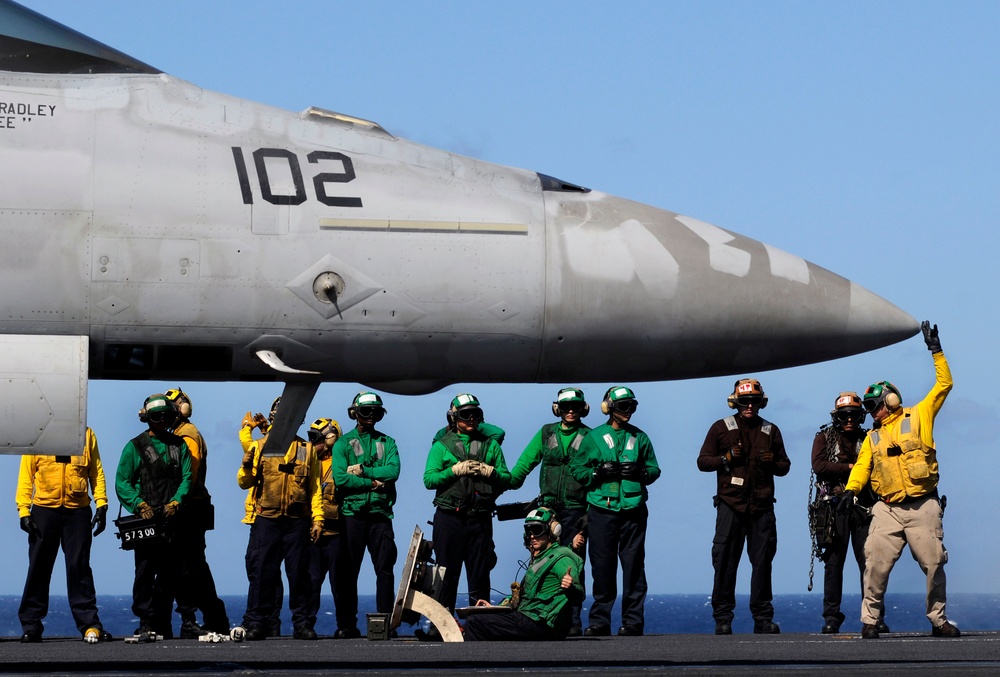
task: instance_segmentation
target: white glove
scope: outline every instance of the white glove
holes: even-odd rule
[[[347,469],[347,473],[353,475],[358,476],[362,476],[362,464],[356,464],[354,465],[350,465]]]
[[[454,475],[459,477],[473,475],[475,472],[475,465],[479,462],[470,460],[465,460],[457,463],[451,467],[451,469]]]

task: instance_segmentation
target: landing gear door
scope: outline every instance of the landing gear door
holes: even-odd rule
[[[79,453],[84,448],[86,424],[89,338],[84,336],[12,335],[0,335],[0,453],[70,455]]]

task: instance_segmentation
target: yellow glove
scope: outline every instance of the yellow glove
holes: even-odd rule
[[[166,517],[173,517],[177,512],[179,508],[179,502],[175,501],[169,501],[164,507],[164,513]]]
[[[253,414],[249,411],[247,411],[241,425],[244,427],[255,427],[256,424],[254,418]]]
[[[138,511],[141,518],[145,519],[149,519],[153,518],[154,514],[153,508],[144,502],[141,502],[138,507]]]

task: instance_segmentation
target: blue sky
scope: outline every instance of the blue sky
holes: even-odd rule
[[[295,111],[314,105],[373,120],[398,136],[496,163],[517,166],[699,218],[804,257],[885,297],[917,318],[936,322],[957,383],[935,426],[944,493],[950,496],[944,531],[951,591],[1000,593],[1000,545],[983,521],[1000,512],[1000,493],[993,490],[999,414],[993,257],[1000,241],[1000,144],[996,130],[1000,58],[995,33],[1000,15],[998,3],[868,2],[811,3],[647,2],[312,2],[278,3],[249,0],[87,3],[25,0],[25,5],[180,78],[210,89]],[[697,472],[695,460],[709,424],[730,412],[724,403],[735,377],[633,385],[641,404],[633,422],[647,430],[664,474],[650,489],[649,576],[651,593],[710,592],[715,475]],[[776,483],[779,542],[773,583],[777,593],[805,592],[810,561],[805,512],[812,438],[841,390],[862,390],[871,382],[889,378],[900,387],[908,404],[924,396],[934,380],[931,358],[918,337],[892,347],[825,364],[759,374],[771,402],[763,414],[782,429],[793,469]],[[141,429],[135,414],[147,394],[180,384],[194,399],[195,418],[210,446],[209,488],[216,501],[218,529],[209,536],[209,558],[222,593],[246,592],[243,558],[247,535],[235,473],[241,456],[236,432],[245,410],[266,411],[280,385],[91,382],[89,416],[111,478],[122,446]],[[424,525],[434,512],[421,478],[430,440],[455,392],[472,391],[482,399],[488,418],[508,430],[505,454],[511,466],[539,426],[552,420],[548,407],[560,385],[457,385],[423,397],[385,396],[389,414],[380,427],[398,439],[403,466],[396,522],[397,543],[404,549],[415,523]],[[13,501],[18,459],[1,457],[9,513],[0,524],[2,593],[20,594],[26,563],[26,537],[19,531]],[[133,562],[109,532],[95,540],[93,558],[98,594],[129,593]],[[494,589],[506,590],[523,555],[517,523],[498,524]],[[324,384],[306,420],[332,415],[347,424],[345,410],[358,385]],[[923,576],[906,554],[894,572],[889,591],[921,592]],[[528,500],[537,487],[535,474],[510,500]],[[612,384],[582,384],[592,403]],[[374,594],[374,580],[366,566],[360,592]],[[743,562],[739,592],[748,592],[750,566]],[[65,591],[61,563],[54,577],[53,592]],[[815,593],[819,617],[821,573]]]

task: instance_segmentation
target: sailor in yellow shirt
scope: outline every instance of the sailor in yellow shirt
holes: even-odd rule
[[[284,456],[262,456],[263,440],[249,444],[237,476],[239,488],[254,490],[254,521],[251,527],[249,550],[256,550],[243,623],[248,641],[264,640],[268,634],[268,624],[273,612],[275,582],[281,575],[280,566],[284,562],[289,588],[289,602],[296,639],[308,639],[308,609],[311,587],[309,575],[309,545],[314,532],[317,538],[322,533],[324,517],[320,484],[321,473],[318,459],[311,443],[295,437]]]
[[[21,642],[42,642],[43,622],[49,607],[49,586],[56,557],[61,546],[64,554],[69,604],[75,622],[86,642],[111,641],[111,635],[103,629],[98,613],[93,575],[90,560],[92,538],[104,531],[106,524],[107,500],[105,479],[96,437],[91,429],[87,427],[83,452],[74,456],[22,455],[16,493],[16,502],[22,529],[28,533],[29,551],[29,567],[18,614],[23,632]],[[96,505],[96,515],[91,510],[91,492]]]
[[[872,521],[865,547],[865,567],[861,616],[863,639],[879,638],[876,625],[884,606],[884,597],[890,573],[904,546],[909,545],[912,555],[927,576],[926,614],[932,625],[932,635],[938,637],[960,637],[959,629],[946,618],[946,581],[944,569],[948,554],[943,544],[942,506],[938,493],[938,467],[933,430],[934,421],[953,385],[951,373],[940,344],[937,326],[925,321],[921,325],[926,345],[932,354],[936,373],[935,384],[925,398],[913,407],[903,407],[900,391],[887,381],[872,384],[866,391],[862,403],[875,422],[875,427],[868,433],[849,478],[839,509],[850,510],[855,496],[869,481],[879,500],[872,509]]]

